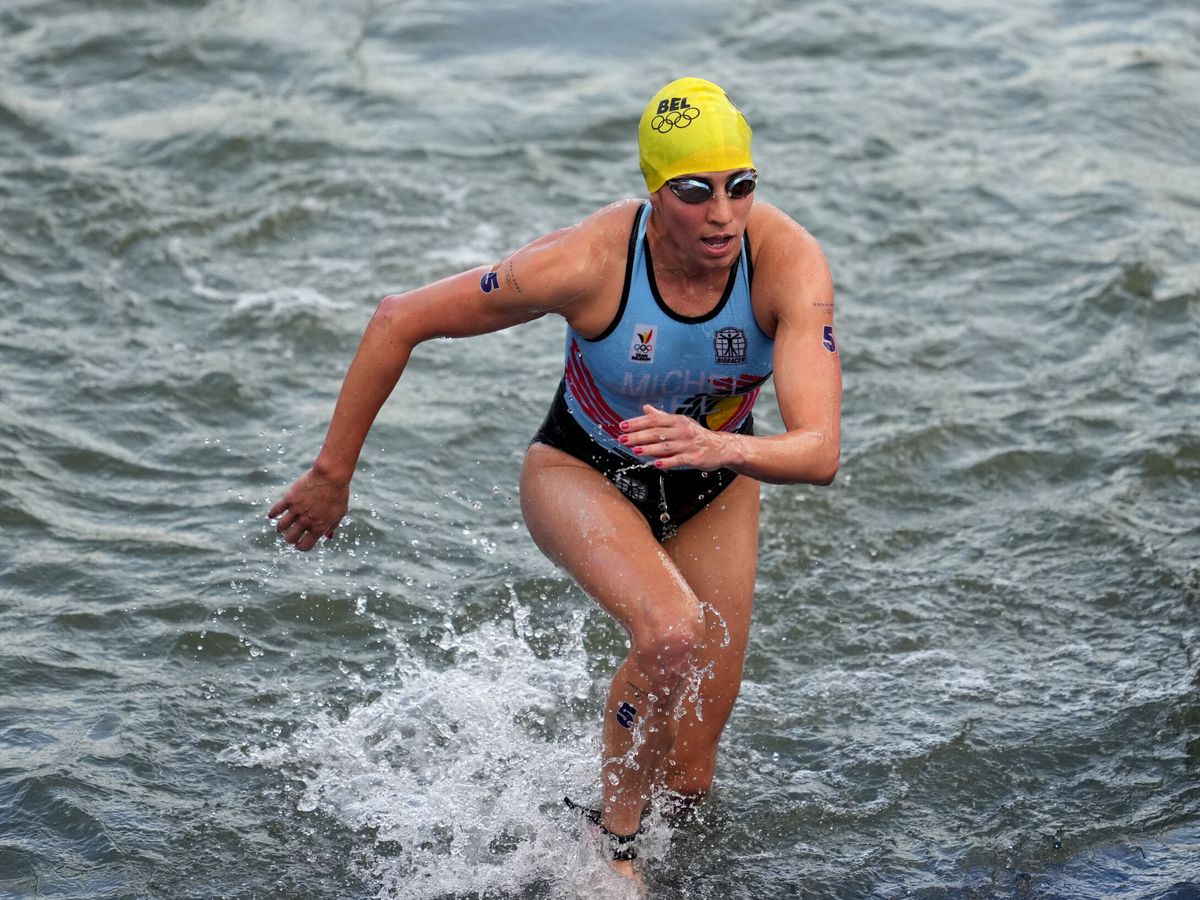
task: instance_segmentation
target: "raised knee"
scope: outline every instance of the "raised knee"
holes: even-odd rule
[[[704,641],[703,623],[698,619],[694,622],[688,617],[658,624],[643,634],[635,637],[634,648],[639,669],[660,687],[670,689],[682,681],[692,670]]]

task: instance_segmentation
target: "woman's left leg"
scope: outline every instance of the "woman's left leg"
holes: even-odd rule
[[[689,693],[672,747],[657,779],[659,786],[688,798],[702,799],[710,789],[714,773],[719,739],[739,693],[749,632],[758,554],[759,482],[741,475],[705,508],[682,525],[677,535],[662,545],[700,601],[705,623],[705,640],[698,663],[698,690]]]

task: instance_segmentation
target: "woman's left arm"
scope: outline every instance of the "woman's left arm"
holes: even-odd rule
[[[645,407],[646,414],[623,423],[627,444],[664,469],[686,466],[708,470],[725,467],[765,482],[831,484],[839,468],[842,377],[834,326],[833,283],[826,260],[817,242],[810,234],[777,210],[769,210],[770,239],[760,242],[755,265],[755,307],[774,320],[774,377],[776,394],[786,431],[782,434],[764,437],[709,431],[690,418]]]

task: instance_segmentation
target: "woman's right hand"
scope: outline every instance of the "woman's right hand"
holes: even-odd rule
[[[294,482],[284,495],[268,512],[269,519],[277,519],[275,527],[288,543],[303,551],[311,550],[322,536],[332,538],[348,508],[350,483],[330,480],[311,468]]]

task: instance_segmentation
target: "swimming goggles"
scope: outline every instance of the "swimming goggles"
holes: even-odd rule
[[[682,177],[666,181],[674,195],[682,201],[689,204],[701,204],[715,197],[715,188],[706,180],[693,177]],[[757,172],[751,169],[734,174],[725,184],[725,194],[732,200],[744,199],[754,192],[756,186]]]

